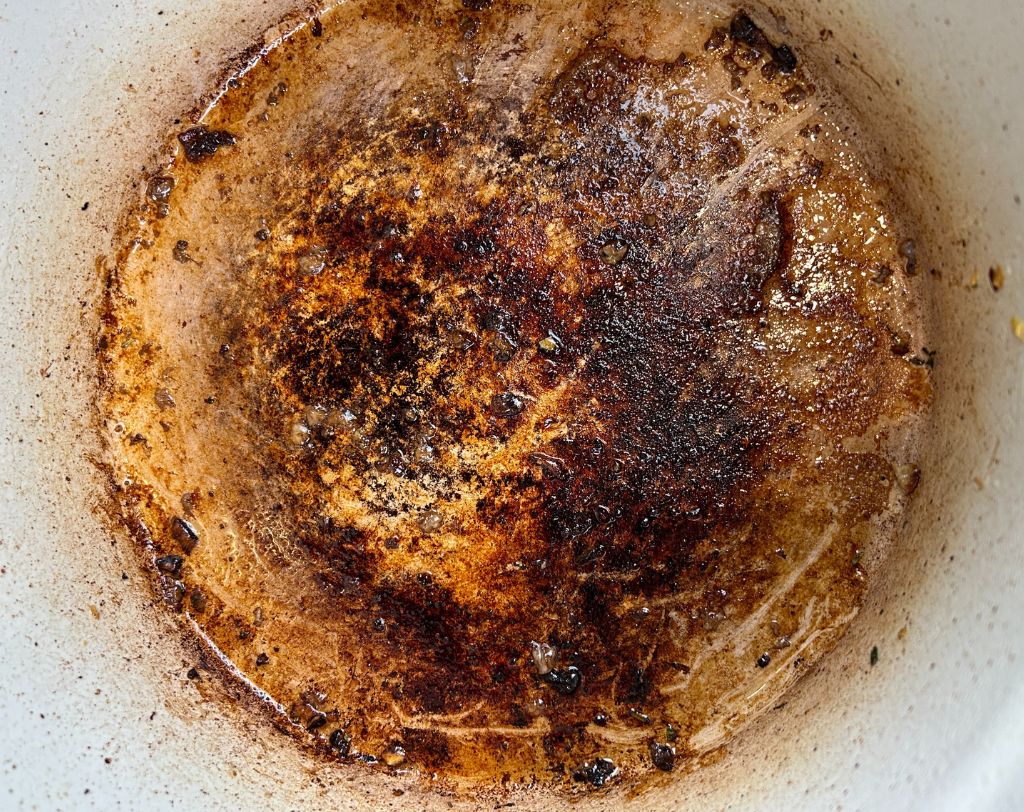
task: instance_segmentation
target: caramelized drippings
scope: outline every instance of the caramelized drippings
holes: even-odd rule
[[[899,480],[928,391],[928,368],[911,362],[921,348],[921,320],[893,206],[844,135],[842,108],[818,88],[788,44],[774,42],[743,13],[725,19],[716,8],[593,4],[581,10],[543,1],[529,6],[481,3],[419,7],[356,1],[320,15],[241,72],[195,126],[182,129],[179,155],[156,173],[112,279],[103,357],[118,496],[172,608],[189,616],[219,653],[335,757],[433,773],[456,785],[542,781],[587,788],[675,769],[726,740],[831,647],[852,618],[906,496]]]

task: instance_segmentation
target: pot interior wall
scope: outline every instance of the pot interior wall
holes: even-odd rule
[[[848,793],[857,808],[984,808],[985,799],[1000,807],[1020,792],[1021,737],[1012,735],[1023,708],[1019,680],[1020,635],[1013,622],[1021,608],[1021,507],[1017,496],[1023,472],[1020,431],[1024,346],[1013,334],[1010,321],[1024,309],[1021,281],[1024,163],[1024,120],[1014,79],[1021,71],[1011,43],[1022,22],[1020,8],[989,3],[984,13],[966,3],[896,4],[857,2],[795,18],[809,40],[822,27],[836,33],[818,55],[834,60],[833,80],[856,106],[868,131],[884,148],[894,188],[920,226],[919,244],[933,309],[932,350],[936,351],[934,411],[920,461],[925,478],[899,543],[860,618],[834,655],[793,700],[814,713],[794,722],[793,731],[821,775],[836,775],[836,793]],[[1007,284],[997,293],[988,278],[990,267],[1003,268]],[[878,665],[870,667],[870,651],[878,646]]]
[[[178,11],[140,0],[112,16],[104,3],[57,0],[43,17],[20,7],[8,9],[0,25],[5,73],[14,80],[2,142],[12,165],[0,180],[4,256],[0,324],[10,394],[0,409],[4,492],[0,560],[8,646],[0,667],[4,782],[18,803],[57,807],[169,806],[347,808],[451,808],[454,800],[422,796],[415,785],[305,762],[290,742],[259,720],[247,722],[231,703],[209,701],[218,686],[186,679],[196,653],[177,643],[169,618],[149,601],[145,580],[122,539],[111,540],[102,522],[102,479],[90,458],[97,451],[88,419],[98,274],[92,258],[105,251],[127,187],[179,115],[199,96],[226,56],[280,18],[289,3],[195,2]],[[993,1],[983,15],[969,3],[862,0],[830,5],[795,0],[784,5],[785,25],[860,111],[867,130],[886,152],[892,183],[921,226],[922,265],[933,301],[936,399],[929,437],[920,457],[925,479],[900,541],[865,610],[835,652],[772,712],[697,771],[666,781],[635,800],[637,808],[863,808],[984,808],[981,797],[998,806],[1023,789],[1014,769],[1024,754],[1020,636],[1016,620],[1024,610],[1020,568],[1024,346],[1010,331],[1011,316],[1024,317],[1022,210],[1017,195],[1024,194],[1024,109],[1020,102],[1021,56],[1014,39],[1024,23],[1017,3]],[[596,809],[622,805],[614,791],[580,805]],[[996,294],[988,282],[988,268],[1004,267],[1006,287]],[[518,808],[544,806],[524,795]]]

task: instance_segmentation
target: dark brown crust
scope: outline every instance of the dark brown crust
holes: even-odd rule
[[[585,760],[611,753],[633,768],[663,749],[652,740],[669,720],[681,731],[680,756],[708,718],[677,703],[677,686],[690,683],[691,662],[725,618],[752,616],[786,571],[779,540],[817,528],[837,538],[816,564],[805,600],[828,581],[836,617],[860,600],[862,547],[893,502],[894,471],[883,444],[852,453],[819,437],[862,438],[914,417],[927,397],[926,373],[892,354],[890,319],[911,307],[850,273],[865,257],[806,264],[807,209],[820,186],[844,197],[847,208],[876,206],[842,163],[792,132],[762,169],[765,136],[718,117],[695,124],[639,108],[638,94],[680,85],[724,64],[733,84],[761,64],[756,92],[778,111],[794,88],[810,88],[790,52],[739,14],[705,57],[639,58],[603,42],[587,42],[543,81],[516,116],[504,117],[503,100],[444,88],[407,90],[420,112],[410,117],[396,101],[373,125],[354,120],[337,132],[319,132],[288,155],[280,207],[263,217],[235,202],[257,142],[251,115],[267,87],[312,86],[300,70],[270,54],[221,100],[199,134],[231,132],[167,168],[177,179],[167,219],[140,248],[118,257],[100,348],[109,409],[140,442],[111,446],[116,464],[140,480],[116,493],[125,521],[148,556],[184,555],[183,573],[164,572],[160,592],[175,611],[187,610],[236,666],[286,707],[292,732],[305,729],[324,742],[343,726],[357,743],[348,760],[400,740],[416,765],[476,780],[567,778]],[[291,609],[302,622],[334,635],[361,664],[347,671],[355,693],[325,696],[319,685],[333,679],[250,647],[264,632],[251,614],[261,595],[224,589],[236,558],[211,559],[217,525],[223,530],[246,514],[288,533],[287,548],[253,539],[255,560],[269,568],[268,593],[302,582]],[[174,206],[204,193],[228,224],[267,222],[266,231],[175,335],[149,332],[163,317],[136,298],[165,271],[159,250],[181,221]],[[208,479],[194,508],[205,528],[194,557],[169,530],[180,505],[168,501],[174,461]],[[436,37],[485,42],[512,11],[488,6],[439,18]],[[179,275],[211,273],[213,235],[221,228],[234,253],[252,241],[215,221]],[[629,745],[611,744],[591,721],[608,714]],[[231,438],[233,459],[199,443],[204,431]],[[810,323],[831,337],[822,345],[787,338]],[[551,646],[553,671],[533,664],[530,642]],[[690,643],[671,638],[672,611],[688,617]],[[871,258],[892,263],[897,243],[886,234]],[[408,16],[366,3],[388,25],[407,25]],[[800,587],[778,615],[795,628]],[[331,41],[333,21],[323,14],[315,40]],[[165,379],[178,381],[177,402],[161,398]],[[194,389],[182,381],[182,363],[193,364]],[[321,47],[296,39],[285,52]],[[821,383],[806,387],[808,364]]]

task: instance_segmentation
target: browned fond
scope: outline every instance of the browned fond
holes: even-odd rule
[[[792,54],[741,14],[728,16],[712,5],[506,4],[485,1],[410,7],[378,2],[347,3],[299,30],[233,79],[194,128],[183,127],[177,156],[151,179],[112,280],[103,358],[118,496],[156,566],[166,600],[292,720],[342,755],[465,782],[576,780],[591,785],[672,767],[715,746],[780,694],[847,626],[916,473],[907,457],[909,428],[928,396],[927,365],[912,284],[913,252],[881,186],[870,179],[839,109]]]

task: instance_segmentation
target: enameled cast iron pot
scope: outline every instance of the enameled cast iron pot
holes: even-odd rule
[[[271,726],[207,696],[185,677],[190,662],[167,614],[156,609],[125,538],[112,537],[103,520],[104,493],[91,414],[95,382],[93,351],[101,284],[95,259],[106,251],[127,190],[175,119],[198,99],[227,57],[267,31],[295,4],[278,0],[195,0],[187,4],[149,0],[57,0],[0,4],[3,170],[0,174],[0,354],[5,372],[0,407],[0,607],[3,647],[0,659],[0,809],[366,809],[478,808],[474,801],[424,796],[417,786],[311,761]],[[780,1],[771,10],[748,3],[761,18],[780,20],[851,102],[886,151],[895,184],[922,228],[921,250],[933,316],[936,401],[921,465],[925,477],[889,565],[873,586],[866,607],[835,651],[789,695],[789,701],[730,744],[716,762],[629,802],[636,809],[1012,810],[1024,805],[1024,382],[1024,342],[1013,335],[1011,319],[1024,316],[1024,55],[1024,8],[1011,0]],[[622,798],[613,793],[582,801],[580,809],[621,807]],[[551,800],[527,795],[514,798],[519,809],[545,808]],[[998,294],[988,282],[990,266],[1004,268],[1006,283]],[[827,27],[835,35],[823,44],[817,34]]]

